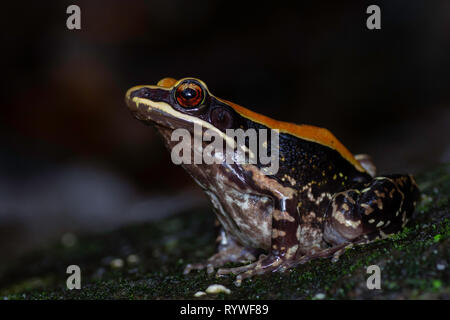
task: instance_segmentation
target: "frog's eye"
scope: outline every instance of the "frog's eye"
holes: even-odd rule
[[[177,101],[179,105],[185,108],[195,108],[199,106],[203,102],[204,98],[204,93],[202,87],[197,84],[193,82],[185,82],[178,86],[176,90],[175,96]]]

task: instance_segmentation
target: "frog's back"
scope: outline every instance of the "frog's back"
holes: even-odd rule
[[[336,192],[350,187],[354,185],[369,181],[371,177],[361,165],[342,143],[327,129],[306,125],[298,125],[291,123],[276,121],[266,117],[266,123],[259,123],[252,120],[247,120],[245,124],[245,129],[254,129],[257,131],[261,129],[275,129],[279,130],[278,150],[279,162],[279,168],[277,172],[274,176],[282,185],[301,191],[307,185],[316,185],[316,188],[328,190],[330,192]],[[268,136],[268,148],[270,149],[271,142]],[[258,166],[262,167],[263,165],[259,163]]]
[[[327,129],[305,124],[300,125],[298,124],[276,120],[252,111],[231,102],[224,100],[228,104],[240,115],[247,119],[250,126],[258,126],[258,124],[269,129],[277,129],[284,136],[289,136],[296,140],[298,144],[302,144],[308,141],[313,144],[319,144],[335,151],[344,159],[360,172],[364,172],[365,170],[348,149]]]

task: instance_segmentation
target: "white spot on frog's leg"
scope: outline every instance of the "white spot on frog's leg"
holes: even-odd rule
[[[298,248],[298,245],[295,245],[291,247],[287,250],[285,257],[287,259],[289,259],[295,256],[296,253]]]
[[[314,246],[319,246],[323,238],[323,234],[322,230],[308,226],[309,225],[302,225],[302,227],[297,229],[298,236],[298,240],[301,245],[301,249],[303,253],[303,248],[310,248]]]
[[[368,223],[372,224],[376,221],[374,219],[370,219],[368,222]]]
[[[286,234],[286,232],[282,230],[272,229],[272,238],[274,239],[280,237],[284,237]]]
[[[385,197],[385,193],[383,192],[377,191],[379,190],[374,190],[374,192],[376,196],[381,198]]]
[[[338,210],[337,211],[333,210],[332,216],[341,224],[346,225],[344,226],[350,227],[356,229],[361,223],[361,221],[359,220],[354,221],[346,218],[342,212]]]
[[[376,227],[380,227],[384,225],[384,221],[380,221],[376,226]]]
[[[383,203],[381,199],[379,197],[377,200],[377,205],[379,210],[382,210],[383,208]]]
[[[306,196],[307,194],[308,199],[313,202],[317,205],[319,205],[323,200],[325,198],[331,199],[332,197],[330,193],[322,193],[316,198],[314,198],[314,196],[311,191],[312,190],[311,187],[308,186],[307,191],[308,189]]]
[[[315,202],[316,205],[319,205],[323,200],[325,198],[331,199],[332,197],[330,193],[322,193],[317,199]]]
[[[385,233],[381,230],[379,232],[381,238],[383,239],[388,237],[389,235]]]
[[[288,180],[291,185],[291,186],[295,186],[296,184],[296,180],[290,176],[286,174],[285,173],[284,178]]]
[[[402,228],[405,227],[405,226],[408,222],[409,220],[406,218],[405,218],[402,224]]]
[[[407,221],[406,214],[406,210],[404,210],[402,214],[402,216],[403,226],[404,226],[406,219]]]
[[[368,215],[374,211],[374,209],[369,205],[365,203],[363,203],[359,205],[361,206],[361,207],[365,209],[364,214],[367,215]]]
[[[311,191],[311,188],[309,188],[307,194],[308,199],[311,201],[315,201],[315,199]]]

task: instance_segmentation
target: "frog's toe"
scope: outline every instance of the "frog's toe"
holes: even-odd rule
[[[255,262],[244,266],[232,268],[221,268],[217,271],[216,276],[220,276],[219,277],[224,275],[231,274],[237,275],[236,279],[234,283],[236,286],[240,286],[242,282],[243,279],[251,277],[253,275],[258,274],[254,271],[257,266],[257,262]]]
[[[261,255],[258,261],[244,266],[233,268],[224,269],[220,269],[217,271],[217,275],[236,274],[235,286],[240,286],[243,280],[251,277],[269,272],[284,271],[288,268],[287,263],[288,262],[277,256],[273,255],[264,256],[266,255]]]
[[[231,274],[238,275],[249,270],[253,269],[259,263],[257,262],[253,262],[255,263],[250,263],[246,265],[238,267],[230,268],[219,268],[216,274],[217,276],[221,276]]]

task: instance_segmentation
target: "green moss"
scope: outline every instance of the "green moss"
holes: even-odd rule
[[[55,244],[23,257],[8,267],[0,277],[0,298],[11,299],[194,299],[195,292],[204,290],[211,284],[220,283],[232,290],[232,294],[207,295],[197,299],[352,299],[408,298],[412,299],[447,298],[450,291],[448,282],[449,276],[450,213],[449,206],[450,182],[450,165],[445,165],[428,171],[416,177],[422,192],[422,200],[418,205],[415,217],[402,232],[389,238],[349,249],[334,263],[329,259],[320,259],[308,262],[284,273],[262,275],[245,282],[239,287],[234,286],[232,277],[215,278],[203,272],[194,272],[186,276],[182,275],[184,264],[205,259],[214,253],[213,216],[209,208],[199,209],[153,223],[126,227],[106,234],[81,236],[73,247],[68,248]],[[69,291],[65,286],[66,269],[69,264],[78,264],[82,270],[82,289]],[[366,286],[367,275],[366,268],[371,265],[378,265],[381,270],[381,290],[368,290]],[[113,268],[110,262],[121,258],[124,266]]]

